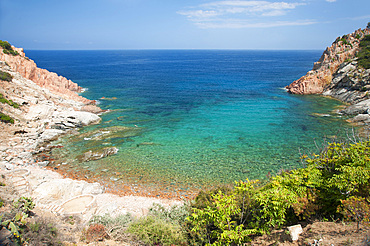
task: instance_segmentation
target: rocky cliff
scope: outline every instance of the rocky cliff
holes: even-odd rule
[[[62,97],[68,99],[81,102],[85,104],[94,104],[95,102],[87,99],[78,95],[77,93],[82,91],[82,88],[75,83],[69,80],[64,77],[58,75],[45,69],[38,68],[35,62],[27,57],[26,57],[24,52],[22,48],[18,48],[12,47],[20,55],[16,55],[8,54],[4,53],[2,48],[0,46],[0,60],[6,62],[10,67],[13,71],[18,72],[25,78],[30,80],[34,82],[38,85],[49,90],[53,93]]]
[[[340,112],[355,117],[350,120],[360,125],[370,125],[370,69],[366,69],[358,65],[358,59],[356,56],[360,49],[360,43],[366,36],[370,34],[370,27],[363,30],[360,29],[350,34],[338,37],[332,45],[325,50],[319,61],[315,63],[313,69],[307,73],[307,74],[286,87],[289,92],[295,94],[320,94],[338,99],[351,105]],[[364,129],[366,130],[370,132],[370,129]]]
[[[296,94],[319,94],[323,93],[325,89],[332,83],[334,75],[338,70],[343,62],[347,61],[354,58],[359,49],[359,44],[361,39],[366,35],[370,35],[370,29],[366,29],[362,30],[360,29],[350,34],[339,37],[334,41],[332,45],[325,50],[318,62],[314,63],[313,69],[306,74],[306,75],[295,81],[285,88],[291,93]]]

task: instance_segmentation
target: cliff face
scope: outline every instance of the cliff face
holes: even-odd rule
[[[55,73],[37,67],[36,63],[32,60],[26,57],[24,52],[22,48],[18,48],[12,47],[20,54],[15,56],[8,54],[3,53],[3,50],[0,46],[0,60],[6,62],[10,66],[13,71],[18,72],[25,78],[31,80],[40,86],[49,90],[53,93],[62,97],[63,98],[81,102],[85,104],[94,104],[94,101],[85,98],[78,95],[77,93],[82,91],[82,88],[75,83],[70,80],[66,79],[65,77],[59,76]]]
[[[313,69],[306,74],[306,75],[295,81],[285,88],[291,93],[296,94],[320,94],[324,92],[325,88],[329,87],[332,82],[334,75],[338,70],[341,64],[347,60],[354,58],[356,54],[359,49],[359,44],[361,39],[366,35],[370,35],[370,29],[365,29],[363,30],[359,29],[352,33],[336,39],[331,46],[326,49],[322,55],[318,62],[314,63]]]

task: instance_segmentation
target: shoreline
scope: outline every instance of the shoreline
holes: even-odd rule
[[[26,185],[20,186],[17,194],[32,197],[38,209],[50,211],[50,206],[58,206],[69,200],[82,195],[94,195],[94,208],[86,214],[80,214],[84,222],[88,221],[92,215],[102,215],[106,213],[116,215],[129,213],[137,217],[145,215],[154,202],[166,206],[181,205],[182,201],[174,199],[154,198],[153,197],[122,194],[118,195],[110,192],[100,184],[91,180],[75,180],[47,168],[49,160],[38,161],[34,155],[41,154],[54,146],[49,146],[52,141],[66,134],[70,134],[79,128],[87,125],[100,123],[101,119],[98,114],[104,112],[90,100],[74,101],[69,92],[66,97],[51,92],[46,86],[42,87],[30,80],[25,78],[10,67],[8,62],[0,61],[0,71],[11,74],[13,78],[10,82],[0,81],[0,92],[4,97],[13,101],[20,105],[18,109],[4,103],[0,104],[0,110],[15,119],[15,124],[0,122],[0,173],[6,178],[7,182],[15,184],[17,178],[25,179]],[[26,169],[27,175],[21,174]],[[25,192],[22,186],[27,186]],[[81,98],[77,93],[72,93]]]

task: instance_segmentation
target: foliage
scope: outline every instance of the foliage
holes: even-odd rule
[[[130,233],[134,235],[145,244],[154,245],[161,245],[165,246],[176,245],[186,245],[186,238],[180,227],[180,226],[166,221],[162,219],[151,216],[147,216],[142,218],[141,218],[134,222],[130,224],[127,230]]]
[[[341,42],[345,45],[349,45],[349,43],[346,38],[347,37],[343,37],[338,41],[343,41]]]
[[[46,245],[62,245],[59,234],[57,232],[57,228],[56,228],[54,223],[48,219],[37,217],[33,223],[30,222],[26,224],[26,227],[25,227],[23,232],[25,240],[27,245],[31,246]]]
[[[190,214],[188,209],[186,205],[178,206],[173,206],[168,209],[167,209],[163,206],[159,204],[153,204],[153,205],[149,210],[148,216],[149,215],[172,223],[180,224],[179,225],[183,223],[189,215]]]
[[[126,231],[128,224],[132,222],[133,218],[128,214],[124,215],[120,215],[116,217],[112,217],[108,214],[103,215],[105,216],[95,216],[89,221],[90,225],[95,224],[100,224],[105,226],[107,234],[108,234],[111,239],[118,241],[125,241],[129,236],[127,232]]]
[[[193,231],[199,233],[205,233],[205,237],[203,237],[203,241],[208,245],[229,245],[233,243],[240,244],[250,241],[249,236],[258,232],[258,230],[254,228],[250,229],[244,226],[243,222],[247,222],[243,218],[250,213],[245,211],[248,206],[245,200],[250,200],[251,193],[253,189],[254,182],[244,182],[240,181],[237,185],[235,190],[230,194],[224,194],[220,189],[217,194],[212,195],[212,204],[203,209],[194,208],[194,212],[188,219],[193,223]],[[236,198],[241,193],[249,197],[243,199],[243,205],[247,205],[241,209]]]
[[[323,212],[331,214],[335,214],[335,208],[340,205],[341,201],[351,196],[368,196],[369,191],[370,171],[370,141],[365,141],[354,144],[336,143],[330,143],[325,151],[320,154],[306,160],[308,167],[317,169],[319,171],[318,178],[320,178],[320,182],[316,184],[317,194],[318,199]]]
[[[105,226],[101,224],[93,224],[89,226],[86,232],[86,239],[88,242],[97,241],[101,241],[109,237]]]
[[[366,69],[369,69],[370,67],[370,35],[366,35],[360,42],[359,47],[360,45],[360,49],[356,56],[358,57],[358,64]]]
[[[220,190],[216,193],[212,192],[207,195],[203,192],[200,200],[195,199],[192,215],[187,218],[191,223],[193,232],[198,233],[202,243],[208,245],[237,245],[247,242],[253,234],[268,233],[271,229],[296,222],[296,220],[308,219],[314,216],[330,216],[339,217],[343,215],[356,221],[360,221],[360,217],[349,216],[354,213],[362,218],[368,218],[364,214],[369,212],[368,200],[370,188],[370,140],[351,144],[347,143],[329,143],[320,154],[302,157],[306,164],[305,168],[284,172],[270,179],[265,185],[259,187],[257,181],[242,181],[236,182],[234,189],[224,192]],[[344,210],[336,211],[340,204]],[[357,200],[348,198],[354,196]],[[209,200],[203,198],[210,196]],[[355,203],[357,207],[351,206]],[[201,205],[196,203],[200,201]]]
[[[4,81],[11,82],[13,78],[13,76],[7,72],[1,71],[0,72],[0,80]]]
[[[2,113],[1,111],[0,113],[0,120],[1,122],[14,124],[14,119],[7,115]]]
[[[357,197],[353,196],[345,200],[341,200],[342,206],[338,207],[338,212],[340,212],[343,214],[344,218],[348,220],[352,220],[357,222],[357,230],[359,230],[360,224],[362,222],[369,222],[370,220],[370,205],[369,200],[362,197]]]
[[[19,108],[20,106],[20,105],[16,103],[11,100],[6,99],[0,92],[0,101],[1,103],[5,103],[15,108]]]
[[[24,197],[20,197],[17,201],[13,203],[13,207],[19,211],[20,211],[28,215],[30,215],[31,210],[35,207],[35,203],[34,205],[32,198]]]
[[[23,231],[26,226],[27,220],[26,220],[30,214],[31,210],[35,207],[31,199],[31,198],[20,197],[17,201],[13,203],[12,209],[10,213],[5,215],[1,217],[1,226],[6,228],[7,229],[12,233],[14,238],[17,243],[21,243],[25,241],[25,239],[23,235],[22,236]]]
[[[19,54],[18,52],[13,50],[11,45],[6,41],[4,41],[0,40],[0,47],[4,48],[3,49],[3,53],[8,54],[10,54],[14,56],[16,55],[20,55]]]
[[[12,207],[10,212],[5,213],[1,216],[1,220],[0,229],[4,227],[12,233],[12,240],[18,245],[22,245],[24,242],[28,245],[40,245],[40,242],[47,243],[44,245],[58,245],[54,239],[56,238],[56,228],[50,223],[45,223],[40,222],[40,219],[36,219],[34,223],[30,223],[28,219],[32,214],[32,210],[35,205],[31,198],[24,197],[20,197],[18,200],[13,202]],[[38,244],[33,244],[33,242],[38,242]],[[50,244],[46,242],[54,242]]]

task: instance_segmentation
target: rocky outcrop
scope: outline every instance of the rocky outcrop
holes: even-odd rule
[[[324,92],[325,88],[329,86],[333,78],[333,74],[337,72],[338,68],[340,68],[341,64],[347,60],[354,58],[359,48],[359,44],[361,39],[366,35],[370,35],[370,29],[366,29],[362,30],[360,29],[350,34],[339,37],[334,41],[332,45],[325,50],[318,62],[314,63],[314,68],[304,76],[290,84],[290,85],[286,87],[287,91],[294,94],[320,94]]]
[[[315,63],[313,69],[307,73],[307,74],[286,87],[289,92],[295,94],[320,94],[338,99],[351,105],[340,111],[340,113],[354,117],[350,120],[358,125],[366,125],[370,124],[370,69],[361,68],[358,64],[356,54],[359,50],[359,45],[362,38],[366,35],[370,35],[370,29],[368,28],[363,30],[359,29],[353,33],[337,38],[333,44],[325,50],[319,61]],[[363,128],[366,134],[370,129]]]
[[[56,95],[49,90],[38,85],[32,81],[25,78],[18,73],[13,71],[5,62],[0,61],[0,71],[9,73],[13,77],[12,81],[0,81],[0,94],[21,106],[19,107],[13,107],[5,103],[0,103],[0,111],[14,119],[16,123],[12,124],[0,123],[0,153],[7,163],[15,165],[21,165],[30,164],[36,162],[31,155],[38,153],[41,147],[60,136],[76,128],[100,122],[100,117],[94,113],[76,110],[86,106],[82,101],[76,101]]]
[[[3,50],[0,46],[0,60],[6,62],[14,72],[19,72],[21,76],[27,79],[31,80],[38,85],[51,91],[51,92],[64,98],[81,102],[85,104],[94,104],[95,102],[87,99],[77,94],[78,92],[82,92],[82,88],[75,83],[69,80],[62,76],[56,74],[45,69],[38,68],[34,61],[26,57],[24,52],[22,48],[11,47],[15,50],[20,54],[15,56],[3,53]]]
[[[330,96],[350,104],[357,104],[369,98],[370,82],[370,69],[364,69],[358,66],[355,58],[354,60],[347,62],[342,63],[339,67],[337,71],[333,74],[333,78],[331,82],[324,90],[322,94],[326,96]]]

